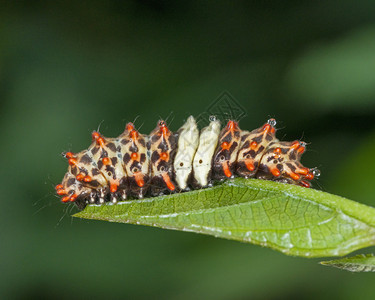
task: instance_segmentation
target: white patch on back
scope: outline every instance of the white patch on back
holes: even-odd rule
[[[199,139],[199,131],[197,125],[193,116],[190,116],[180,130],[179,135],[177,152],[174,161],[175,179],[180,189],[184,190],[187,186],[187,182],[192,171],[192,163],[194,155],[198,147]]]
[[[214,120],[206,127],[202,129],[199,140],[199,145],[196,154],[195,154],[193,163],[194,177],[198,184],[203,187],[208,185],[208,177],[211,170],[212,164],[212,158],[217,145],[218,139],[220,132],[220,121]]]

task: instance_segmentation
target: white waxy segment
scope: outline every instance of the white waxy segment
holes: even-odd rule
[[[180,189],[184,190],[187,186],[187,182],[192,171],[192,162],[199,143],[199,131],[197,125],[193,116],[190,116],[180,130],[179,135],[177,151],[174,162],[175,178],[178,185]]]
[[[196,153],[194,157],[193,163],[194,177],[198,184],[203,187],[208,185],[208,177],[211,170],[212,158],[217,145],[218,139],[220,132],[220,121],[216,120],[212,120],[208,126],[202,129],[199,140],[199,145]]]

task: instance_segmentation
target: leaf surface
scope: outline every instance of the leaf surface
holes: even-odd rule
[[[76,217],[114,222],[138,224],[212,235],[218,237],[256,244],[271,248],[289,255],[308,257],[342,256],[358,249],[375,245],[375,208],[324,192],[292,185],[254,179],[235,178],[210,188],[181,193],[138,200],[131,200],[114,204],[108,203],[104,205],[89,205],[82,211],[74,215]]]
[[[372,254],[363,254],[359,255],[335,260],[321,262],[322,265],[332,266],[338,268],[353,272],[375,272],[375,256]]]

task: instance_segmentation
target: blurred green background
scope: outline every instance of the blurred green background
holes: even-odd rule
[[[107,136],[116,136],[122,132],[125,124],[139,116],[136,123],[145,134],[151,131],[159,118],[170,116],[172,130],[177,130],[189,114],[200,115],[226,89],[248,112],[240,124],[243,129],[255,129],[271,116],[278,120],[278,137],[285,140],[302,139],[310,143],[303,159],[305,166],[318,166],[323,174],[315,186],[329,192],[341,195],[374,206],[375,133],[375,2],[367,0],[351,1],[239,1],[235,3],[211,1],[113,1],[0,1],[0,71],[1,201],[1,265],[0,294],[2,299],[58,298],[200,299],[375,299],[374,275],[350,273],[318,265],[319,260],[288,257],[274,251],[256,246],[189,233],[177,232],[139,226],[80,220],[69,217],[76,211],[75,207],[61,204],[54,193],[54,185],[60,182],[68,166],[59,153],[69,150],[79,152],[91,143],[90,133],[101,124],[100,131]]]

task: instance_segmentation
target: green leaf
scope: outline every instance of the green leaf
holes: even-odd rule
[[[331,266],[349,271],[354,272],[375,272],[375,257],[373,254],[369,254],[365,255],[364,254],[335,260],[319,262],[323,265]]]
[[[89,205],[81,212],[73,216],[83,218],[146,225],[170,229],[180,230],[212,235],[217,237],[252,243],[278,250],[288,255],[308,257],[341,256],[358,249],[375,245],[375,208],[370,207],[344,198],[323,192],[292,185],[254,179],[236,178],[210,188],[188,192],[139,200],[124,201],[117,204],[95,205]]]

